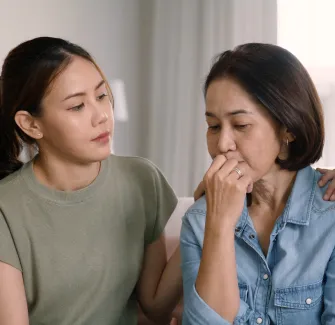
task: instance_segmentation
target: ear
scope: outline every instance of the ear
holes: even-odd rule
[[[16,124],[20,127],[20,129],[30,137],[37,140],[43,138],[43,134],[36,118],[34,118],[31,114],[26,111],[18,111],[15,115],[15,120]]]
[[[289,132],[287,128],[283,128],[280,132],[280,136],[279,138],[281,142],[281,146],[279,155],[278,156],[279,159],[282,160],[287,160],[289,155],[289,149],[290,143],[295,141],[295,137],[293,133]]]
[[[288,144],[295,141],[295,137],[294,134],[290,132],[286,127],[282,132],[281,138],[283,139],[282,141],[287,144]]]

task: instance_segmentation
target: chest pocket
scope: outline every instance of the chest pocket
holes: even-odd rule
[[[245,302],[247,302],[248,294],[248,286],[245,284],[238,283],[239,290],[240,294],[240,299],[244,301]]]
[[[303,286],[299,286],[280,289],[275,290],[274,302],[276,309],[276,315],[278,324],[283,325],[294,325],[298,324],[311,325],[316,325],[321,324],[321,316],[323,305],[323,288],[322,281],[314,284]]]

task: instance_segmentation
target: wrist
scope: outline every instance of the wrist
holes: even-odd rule
[[[230,237],[234,238],[236,225],[235,224],[235,223],[230,220],[221,220],[213,222],[214,221],[207,219],[206,218],[206,223],[205,230],[208,235],[219,238],[223,237],[224,238],[230,238]]]
[[[206,226],[207,226],[213,231],[215,231],[220,230],[220,234],[222,232],[228,232],[228,233],[232,231],[234,232],[236,227],[236,223],[238,219],[230,216],[219,215],[211,214],[210,213],[206,215]]]

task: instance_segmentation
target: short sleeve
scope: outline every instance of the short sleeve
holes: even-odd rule
[[[150,229],[148,237],[146,241],[149,244],[155,241],[162,233],[165,227],[177,204],[178,200],[176,195],[172,188],[162,173],[157,167],[153,165],[153,169],[152,173],[153,177],[154,192],[155,199],[149,204],[154,204],[154,208],[152,211],[152,216],[150,216],[149,225]]]
[[[22,269],[18,254],[16,249],[14,240],[7,222],[6,221],[5,217],[0,212],[0,261],[10,265],[21,271],[22,271]]]

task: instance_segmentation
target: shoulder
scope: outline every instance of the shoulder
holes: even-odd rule
[[[186,212],[183,218],[183,222],[184,226],[190,228],[196,233],[201,232],[199,233],[204,233],[205,228],[206,214],[206,200],[205,196],[204,196],[199,199],[191,206],[189,208]]]
[[[24,188],[23,183],[22,185],[21,170],[23,167],[21,169],[8,176],[4,178],[0,181],[0,203],[7,202],[13,198],[18,198],[22,192]]]
[[[322,175],[319,171],[312,169],[313,179],[314,179],[313,190],[314,195],[312,205],[313,210],[322,214],[331,212],[335,213],[335,201],[325,201],[323,198],[328,186],[329,186],[330,182],[325,185],[325,186],[321,187],[318,185],[318,181]]]

